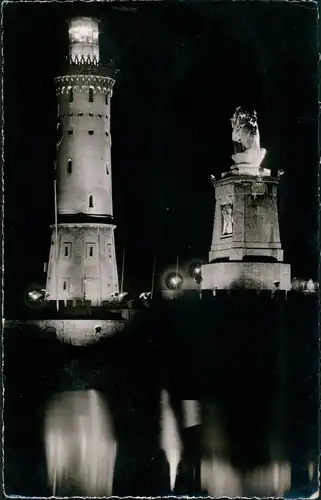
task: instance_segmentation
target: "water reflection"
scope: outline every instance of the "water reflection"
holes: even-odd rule
[[[53,496],[58,495],[77,494],[87,496],[111,496],[117,447],[111,416],[106,403],[98,392],[94,390],[87,391],[75,391],[65,392],[55,396],[49,403],[45,415],[45,441],[46,459],[48,479],[51,486]]]
[[[117,443],[112,416],[107,403],[101,394],[93,389],[87,391],[69,391],[55,395],[49,402],[46,408],[44,433],[45,443],[47,475],[53,496],[112,496],[113,488]],[[244,473],[234,467],[228,459],[222,459],[222,454],[218,450],[223,447],[217,423],[213,417],[207,420],[207,426],[201,426],[201,434],[212,438],[207,441],[200,460],[200,489],[213,497],[266,496],[273,495],[282,496],[290,487],[291,480],[289,463],[272,462]],[[179,427],[179,420],[171,404],[170,396],[166,390],[161,391],[160,411],[160,445],[164,452],[169,468],[169,488],[174,492],[180,463],[183,470],[186,459],[183,455],[184,440]],[[196,401],[182,401],[184,426],[195,420],[196,409],[200,404]]]
[[[138,313],[123,332],[90,346],[78,347],[62,343],[39,332],[32,332],[29,326],[5,332],[5,482],[8,493],[26,496],[75,495],[159,496],[170,495],[254,496],[285,495],[297,491],[308,498],[315,491],[317,483],[318,344],[317,306],[313,294],[281,302],[251,298],[246,304],[230,298],[190,308],[189,304],[169,304]]]

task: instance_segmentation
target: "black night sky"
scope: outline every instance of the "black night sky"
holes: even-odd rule
[[[280,168],[284,169],[280,190],[280,225],[286,261],[292,264],[293,274],[317,280],[318,256],[318,93],[317,5],[308,3],[258,2],[173,2],[146,2],[124,3],[11,3],[4,6],[5,231],[5,289],[7,302],[16,301],[31,282],[44,283],[43,262],[48,260],[51,229],[54,218],[53,163],[55,155],[56,109],[54,78],[60,74],[59,65],[68,48],[67,18],[73,15],[94,15],[101,19],[101,62],[110,55],[116,60],[119,71],[112,100],[112,159],[116,248],[120,269],[124,245],[126,249],[125,290],[139,292],[150,288],[153,255],[157,254],[158,273],[175,262],[177,254],[182,262],[198,257],[206,260],[211,241],[214,204],[210,174],[218,175],[230,168],[232,149],[230,119],[237,105],[254,107],[258,113],[262,147],[268,150],[264,165],[275,173]]]

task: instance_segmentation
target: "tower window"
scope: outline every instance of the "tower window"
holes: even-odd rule
[[[89,102],[91,102],[91,104],[94,100],[93,90],[91,87],[89,90]]]
[[[89,195],[89,208],[93,208],[93,195]]]
[[[66,257],[70,258],[71,256],[71,243],[67,242],[68,243],[64,243],[63,252],[64,257]]]
[[[106,174],[109,175],[108,161],[107,163],[106,161]]]
[[[70,112],[68,114],[70,117],[74,115],[72,114],[74,113]]]
[[[69,292],[70,286],[70,279],[68,278],[63,278],[62,283],[62,287],[63,291],[68,292]]]
[[[94,130],[90,129],[88,132],[89,135],[93,135],[94,134]]]
[[[69,102],[73,102],[73,90],[71,87],[68,91],[68,98]]]
[[[108,105],[108,96],[106,93],[105,98],[105,104]]]
[[[109,135],[107,131],[106,130],[105,134],[108,138],[108,134]]]
[[[91,116],[92,118],[93,114],[92,112],[91,112],[89,112],[89,116]]]
[[[87,243],[87,248],[86,257],[89,258],[93,258],[94,256],[94,250],[95,244],[93,243]]]
[[[68,130],[68,134],[71,135],[73,134],[73,130]]]
[[[101,117],[102,117],[102,113],[99,113],[98,116]]]
[[[67,172],[69,174],[73,173],[72,172],[72,160],[70,159],[68,159]]]
[[[83,116],[83,112],[79,112],[78,114],[79,116]]]

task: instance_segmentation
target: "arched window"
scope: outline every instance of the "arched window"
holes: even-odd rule
[[[71,135],[73,134],[73,130],[68,130],[68,134]]]
[[[72,173],[72,159],[68,159],[67,172],[69,175]]]
[[[69,88],[68,93],[68,98],[69,102],[73,102],[73,89],[71,88]]]
[[[94,99],[93,89],[91,88],[89,88],[89,102],[92,103],[93,103]]]
[[[89,208],[93,208],[93,195],[89,195]]]
[[[93,135],[94,134],[94,130],[90,129],[88,132],[89,135]]]

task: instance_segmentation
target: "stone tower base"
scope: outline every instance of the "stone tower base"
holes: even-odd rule
[[[105,301],[110,300],[112,294],[118,292],[118,279],[114,235],[114,225],[109,223],[61,223],[57,225],[57,233],[56,227],[52,225],[52,241],[48,266],[46,289],[49,295],[49,300],[90,300],[92,306],[99,306]]]
[[[202,286],[203,289],[227,289],[240,288],[261,290],[266,289],[273,290],[275,281],[280,281],[279,289],[284,290],[291,290],[291,272],[290,265],[285,263],[235,262],[215,262],[202,266],[202,275],[203,279]]]

